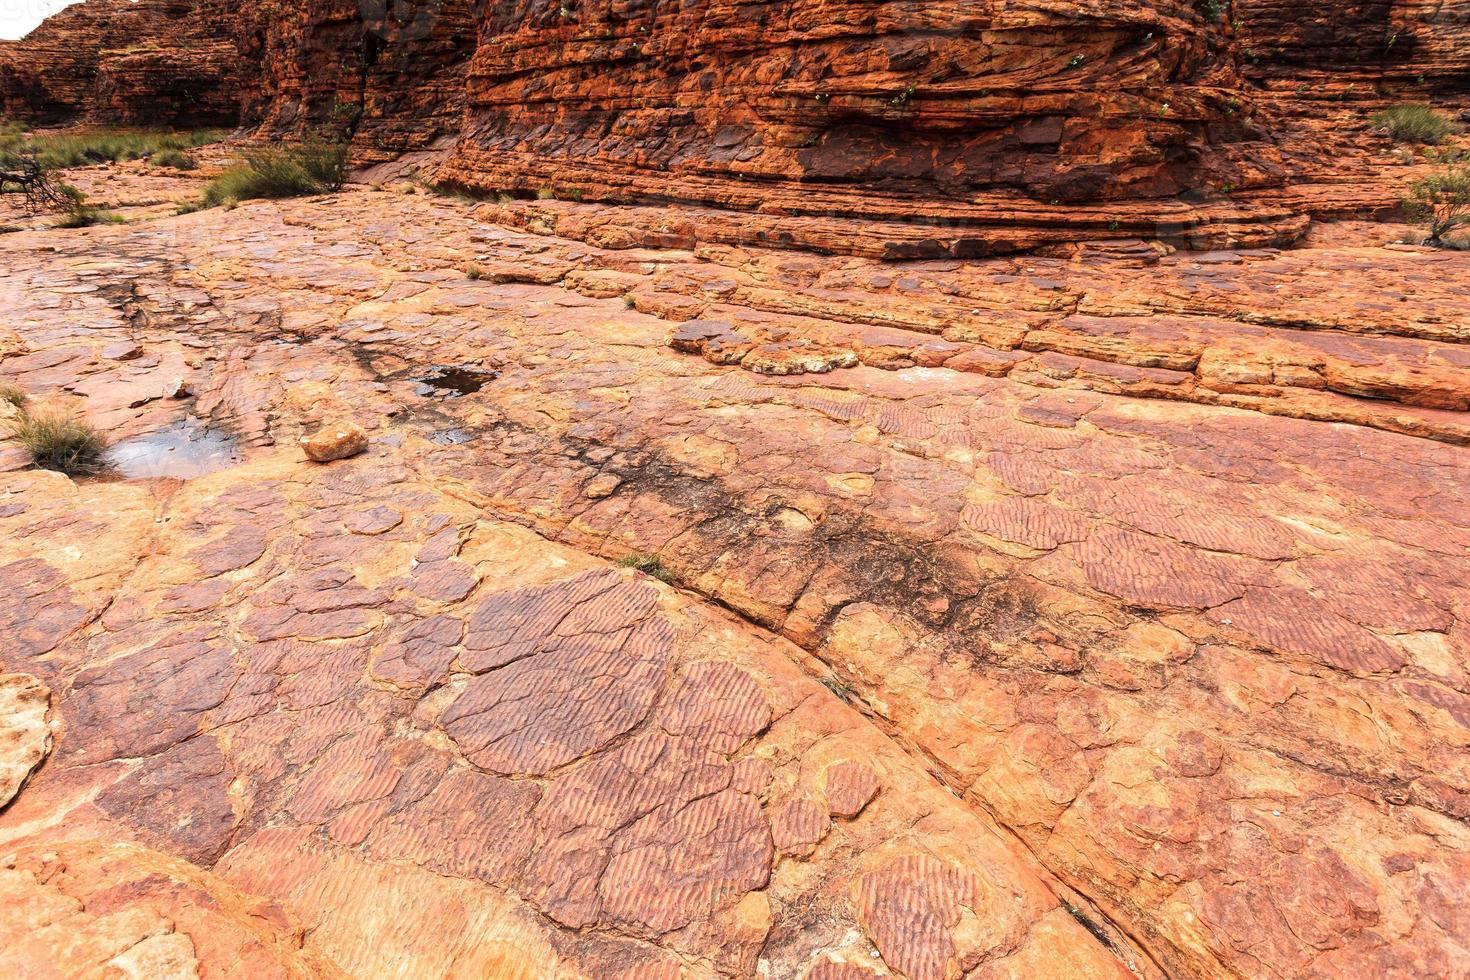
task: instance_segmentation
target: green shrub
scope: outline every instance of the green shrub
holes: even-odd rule
[[[1397,142],[1424,144],[1437,144],[1461,129],[1451,118],[1427,105],[1407,104],[1393,107],[1373,115],[1370,119],[1371,129]]]
[[[74,204],[64,209],[62,217],[53,223],[53,227],[67,229],[83,228],[101,224],[118,224],[126,222],[122,216],[98,206],[86,203],[85,199],[78,199]]]
[[[1404,208],[1414,220],[1425,223],[1429,230],[1428,244],[1459,247],[1461,243],[1446,237],[1461,227],[1470,227],[1470,164],[1462,164],[1413,182],[1403,199]]]
[[[11,424],[10,434],[30,455],[35,466],[70,474],[95,473],[103,467],[103,456],[107,447],[106,439],[91,424],[74,416],[58,414],[26,414]]]
[[[7,403],[17,408],[23,408],[27,400],[27,396],[23,389],[11,383],[0,383],[0,403]]]
[[[149,163],[154,166],[187,171],[196,169],[197,163],[192,155],[183,150],[177,149],[167,149],[154,154],[149,158]]]
[[[666,583],[671,582],[672,576],[663,563],[660,556],[646,553],[636,552],[624,556],[617,561],[618,567],[632,568]]]
[[[102,129],[78,133],[70,132],[62,134],[26,133],[17,126],[11,125],[0,130],[0,151],[18,149],[23,146],[34,151],[39,162],[45,169],[63,169],[103,162],[113,162],[140,159],[171,151],[178,152],[221,140],[225,134],[217,130],[203,130],[177,133],[153,130],[118,130]]]
[[[252,199],[274,199],[330,192],[340,189],[348,173],[348,147],[345,143],[313,138],[296,144],[251,149],[242,153],[242,163],[225,171],[207,187],[201,203],[205,208]]]

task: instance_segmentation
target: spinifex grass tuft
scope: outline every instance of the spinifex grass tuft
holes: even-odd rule
[[[84,474],[95,473],[102,469],[107,442],[98,430],[86,421],[75,416],[56,413],[24,414],[10,425],[10,434],[30,455],[35,466],[68,474]]]

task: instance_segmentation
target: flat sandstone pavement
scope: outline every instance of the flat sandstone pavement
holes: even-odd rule
[[[43,406],[82,411],[115,442],[116,470],[81,480],[29,469],[17,446],[0,442],[0,783],[0,971],[9,976],[708,977],[1470,976],[1470,425],[1470,255],[1387,247],[1383,228],[1328,225],[1303,250],[1171,254],[1137,242],[1060,257],[898,265],[700,242],[677,212],[639,216],[565,202],[500,206],[356,187],[337,195],[71,231],[31,230],[0,236],[0,375]],[[369,431],[367,453],[321,466],[303,458],[297,438],[337,419]]]

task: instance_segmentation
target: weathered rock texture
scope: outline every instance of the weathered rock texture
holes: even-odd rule
[[[258,66],[258,82],[244,93],[244,119],[260,123],[266,132],[290,132],[305,128],[322,127],[353,132],[364,161],[433,145],[438,138],[458,134],[464,105],[464,71],[476,46],[477,20],[470,0],[273,0],[241,8],[235,15],[234,29],[243,58]]]
[[[0,819],[0,857],[127,841],[120,877],[146,877],[158,853],[220,904],[228,937],[237,900],[260,902],[262,956],[319,958],[352,975],[707,976],[1095,977],[1126,970],[1182,977],[1463,976],[1467,955],[1470,540],[1464,349],[1470,254],[1382,247],[1384,228],[1327,225],[1301,250],[1172,255],[1142,245],[1050,258],[893,264],[756,249],[587,245],[552,225],[612,227],[619,210],[551,203],[517,230],[512,207],[361,189],[313,201],[261,203],[146,224],[0,237],[0,304],[15,325],[0,370],[39,399],[75,404],[118,440],[166,429],[185,411],[156,382],[187,375],[196,417],[250,446],[247,462],[188,482],[87,482],[17,470],[0,487],[0,651],[52,690],[52,752]],[[297,437],[347,415],[373,433],[369,452],[322,468],[300,460]],[[655,553],[678,592],[606,561]],[[173,920],[199,957],[216,926]],[[649,207],[623,220],[648,227],[674,218]],[[451,367],[482,384],[435,387]]]
[[[533,193],[542,188],[583,199],[685,202],[760,214],[756,227],[776,216],[838,220],[802,222],[818,246],[841,251],[842,223],[854,220],[892,238],[894,253],[972,255],[1009,251],[1058,237],[1060,228],[1074,237],[1171,219],[1119,206],[1076,214],[1076,203],[1166,198],[1223,184],[1243,188],[1281,181],[1253,124],[1222,34],[1186,3],[939,3],[808,0],[785,4],[725,0],[618,7],[540,2],[490,5],[469,75],[467,128],[441,178],[479,190]],[[1221,231],[1269,242],[1301,231],[1285,216],[1235,207],[1229,231],[1224,216],[1186,210],[1184,225],[1220,223]]]
[[[238,52],[228,29],[234,5],[223,0],[87,0],[56,13],[21,42],[0,42],[0,116],[46,124],[76,120],[158,126],[232,125],[238,120],[243,78]]]
[[[1239,29],[1244,57],[1243,68],[1246,76],[1275,90],[1288,91],[1308,106],[1321,99],[1360,100],[1415,94],[1445,96],[1462,100],[1470,93],[1470,5],[1438,0],[1233,0],[1230,13]]]

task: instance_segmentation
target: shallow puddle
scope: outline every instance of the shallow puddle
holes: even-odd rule
[[[190,418],[150,433],[119,442],[110,448],[107,455],[109,470],[116,476],[126,479],[147,479],[166,478],[189,479],[224,469],[243,461],[233,437],[221,431],[209,429],[196,419]]]
[[[415,382],[417,394],[424,397],[456,398],[477,392],[500,376],[500,372],[468,366],[445,365],[432,368],[428,373],[411,379]]]

